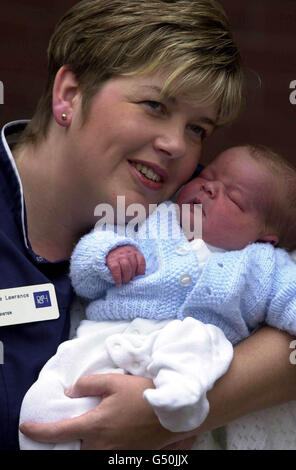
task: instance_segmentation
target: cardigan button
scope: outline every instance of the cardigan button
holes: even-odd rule
[[[191,284],[192,282],[191,276],[188,274],[183,274],[179,279],[180,284],[183,286],[187,286]]]

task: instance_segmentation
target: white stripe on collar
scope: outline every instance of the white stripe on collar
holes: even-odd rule
[[[21,217],[23,233],[24,241],[27,248],[29,248],[29,244],[27,239],[25,227],[25,214],[24,199],[22,183],[16,166],[15,161],[5,136],[5,132],[10,126],[22,124],[26,124],[30,121],[28,120],[19,120],[11,122],[10,122],[3,126],[1,133],[1,138],[5,149],[8,156],[16,177],[18,181],[20,191],[21,199]]]

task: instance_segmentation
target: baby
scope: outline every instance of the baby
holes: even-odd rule
[[[296,265],[282,248],[292,251],[296,243],[295,209],[296,173],[283,159],[265,147],[255,146],[230,148],[221,154],[193,180],[182,188],[167,220],[168,202],[161,204],[130,238],[104,230],[96,230],[82,238],[73,252],[70,273],[76,294],[91,300],[86,309],[86,319],[81,322],[75,339],[61,344],[55,356],[43,368],[37,381],[28,392],[22,406],[20,422],[27,421],[51,422],[80,415],[96,407],[101,399],[95,397],[69,398],[63,393],[82,375],[97,373],[127,373],[151,377],[156,389],[145,389],[144,396],[153,408],[163,426],[173,431],[188,431],[199,426],[206,417],[210,408],[205,394],[227,370],[232,360],[232,346],[250,335],[263,323],[296,334]],[[187,226],[193,226],[194,208],[197,203],[202,207],[202,239],[188,240],[180,225],[188,217]],[[20,446],[24,449],[80,449],[80,441],[56,445],[35,443],[20,433]],[[174,237],[159,237],[159,228],[167,233],[174,233]],[[188,212],[183,211],[185,204],[192,209]],[[146,232],[149,221],[149,238]]]

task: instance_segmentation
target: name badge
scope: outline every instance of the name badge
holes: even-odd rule
[[[4,289],[0,290],[0,327],[5,326],[51,320],[59,318],[59,312],[54,285],[49,283],[45,284]]]

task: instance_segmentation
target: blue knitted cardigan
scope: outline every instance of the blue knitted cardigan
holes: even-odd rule
[[[88,319],[97,321],[114,320],[131,320],[137,317],[164,320],[191,316],[205,323],[210,323],[220,327],[231,342],[235,344],[248,336],[263,323],[286,331],[292,334],[296,334],[296,265],[284,250],[275,248],[270,244],[254,243],[239,251],[219,252],[211,254],[205,266],[200,267],[195,254],[180,228],[175,208],[169,201],[161,204],[143,224],[137,232],[131,231],[128,236],[115,234],[114,230],[95,230],[83,237],[74,250],[71,261],[70,274],[73,286],[78,295],[91,300],[85,312]],[[146,260],[146,274],[135,278],[126,285],[116,286],[106,264],[106,256],[112,248],[128,244],[135,246],[142,252]]]

